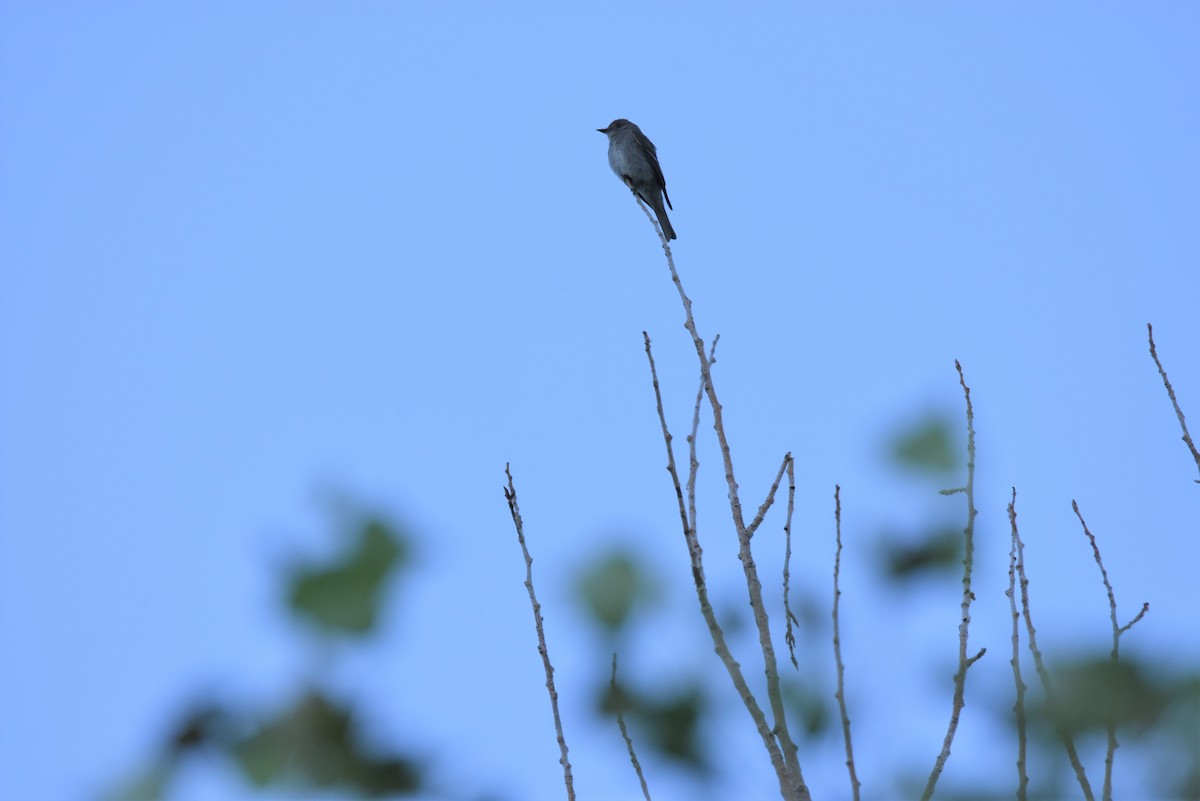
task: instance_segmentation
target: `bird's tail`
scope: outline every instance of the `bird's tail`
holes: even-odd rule
[[[665,211],[662,211],[659,215],[659,221],[665,235],[668,240],[673,240],[677,238],[676,234]]]
[[[668,217],[661,199],[656,203],[650,204],[654,210],[661,228],[667,240],[673,240],[677,238],[676,234]]]

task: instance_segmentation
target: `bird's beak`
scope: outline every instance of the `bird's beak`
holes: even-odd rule
[[[607,134],[609,131],[608,127],[603,129],[595,129],[599,132]]]

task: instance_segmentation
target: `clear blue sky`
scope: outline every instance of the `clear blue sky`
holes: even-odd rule
[[[573,573],[610,540],[637,543],[671,574],[681,620],[696,620],[640,339],[652,335],[673,421],[682,435],[697,379],[679,305],[649,224],[608,168],[601,128],[617,116],[635,120],[657,144],[674,207],[675,255],[705,337],[722,334],[717,372],[744,491],[759,497],[787,449],[798,457],[801,580],[821,603],[828,597],[832,487],[843,485],[848,669],[860,692],[862,777],[879,785],[897,764],[932,762],[948,715],[948,684],[918,689],[934,706],[897,704],[899,678],[949,664],[954,648],[955,589],[887,608],[871,586],[875,533],[960,504],[882,470],[885,439],[895,426],[930,411],[961,413],[954,359],[961,359],[975,398],[982,567],[976,642],[994,649],[977,671],[1006,671],[1006,502],[1015,484],[1044,638],[1060,647],[1106,641],[1105,596],[1069,505],[1077,498],[1106,555],[1124,617],[1148,600],[1153,610],[1122,647],[1176,665],[1200,661],[1194,592],[1200,537],[1200,486],[1146,346],[1146,322],[1200,435],[1200,4],[857,4],[739,12],[714,4],[127,3],[0,3],[0,799],[84,798],[136,766],[189,691],[199,686],[287,699],[303,640],[277,614],[272,568],[284,557],[324,546],[329,495],[361,498],[406,520],[420,544],[419,566],[397,595],[386,640],[342,672],[395,738],[445,754],[466,748],[472,771],[441,756],[437,774],[519,798],[558,797],[559,774],[517,548],[500,491],[504,462],[512,461],[541,584],[581,789],[594,798],[637,792],[610,732],[590,730],[581,676],[595,668],[566,593]],[[977,701],[968,711],[951,770],[1011,770]],[[709,561],[732,556],[715,453],[707,451]],[[702,630],[646,643],[643,670],[671,670],[674,639],[708,659]],[[199,769],[187,778],[193,797],[234,797],[230,776]],[[824,798],[845,794],[837,755],[809,773]],[[739,784],[770,791],[770,775],[750,744]],[[1118,779],[1135,788],[1134,765],[1119,762]],[[734,715],[730,737],[753,734]]]

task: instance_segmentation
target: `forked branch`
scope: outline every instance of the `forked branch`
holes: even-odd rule
[[[1093,554],[1101,574],[1108,598],[1112,631],[1112,648],[1109,659],[1115,668],[1119,660],[1119,644],[1120,636],[1141,620],[1149,610],[1149,604],[1145,603],[1135,617],[1122,627],[1118,622],[1115,595],[1104,566],[1096,538],[1090,531],[1080,512],[1077,504],[1073,499],[1072,507],[1092,548]],[[1115,751],[1119,744],[1116,737],[1115,722],[1110,718],[1106,724],[1107,742],[1104,783],[1102,793],[1103,801],[1112,801],[1112,773]]]
[[[703,563],[703,552],[695,529],[694,480],[698,463],[695,457],[695,434],[689,437],[692,469],[689,476],[687,501],[679,475],[672,446],[672,437],[665,416],[661,392],[649,336],[642,332],[655,395],[656,408],[667,451],[667,468],[674,488],[685,539],[691,562],[693,579],[702,615],[714,644],[714,649],[725,667],[736,690],[752,719],[776,772],[784,798],[792,798],[785,761],[764,714],[749,686],[739,664],[733,656],[709,598]],[[693,419],[698,421],[698,405]]]
[[[724,426],[723,409],[718,399],[711,373],[711,357],[705,353],[704,341],[698,335],[692,312],[692,304],[683,288],[669,248],[664,247],[667,263],[685,312],[685,328],[691,336],[697,353],[701,376],[701,387],[709,402],[725,473],[731,514],[739,546],[739,552],[763,656],[767,687],[767,699],[771,708],[774,725],[767,727],[756,718],[755,724],[764,736],[764,742],[779,775],[782,795],[786,798],[807,799],[809,794],[800,769],[797,746],[790,735],[784,706],[777,662],[761,585],[751,551],[750,540],[765,511],[772,503],[789,456],[767,496],[759,516],[748,527],[745,521],[735,476],[730,447]],[[688,522],[688,509],[682,504],[683,492],[673,465],[675,459],[670,454],[671,470],[685,528],[695,530]],[[668,449],[671,450],[670,435],[663,414],[659,395],[659,413]],[[688,543],[693,552],[693,573],[699,585],[703,575],[697,571],[696,550]],[[750,711],[752,696],[744,694],[743,699]],[[694,485],[689,480],[689,492]]]
[[[1033,624],[1028,590],[1029,584],[1025,571],[1024,554],[1024,544],[1014,523],[1012,530],[1012,535],[1015,541],[1016,553],[1015,567],[1021,596],[1021,606],[1028,637],[1028,647],[1033,657],[1035,666],[1045,694],[1047,706],[1051,711],[1056,731],[1064,746],[1082,792],[1086,801],[1094,801],[1094,795],[1085,770],[1080,760],[1070,732],[1062,723],[1060,715],[1056,714],[1057,705],[1052,681],[1036,639],[1036,630]]]

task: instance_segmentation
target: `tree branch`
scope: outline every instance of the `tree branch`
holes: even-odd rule
[[[790,607],[790,571],[792,524],[794,509],[795,485],[794,462],[789,453],[786,461],[788,480],[788,496],[786,516],[784,528],[785,534],[785,556],[783,570],[783,597],[786,627],[785,632],[785,641],[789,649],[790,659],[794,667],[798,670],[798,663],[795,656],[795,636],[792,624],[800,625]]]
[[[973,410],[970,394],[960,363],[956,359],[955,364],[965,396],[968,435],[967,448],[967,479],[965,487],[946,492],[963,492],[967,497],[968,517],[964,532],[964,553],[963,592],[960,606],[961,612],[959,631],[958,668],[954,676],[954,690],[951,715],[942,749],[935,762],[922,797],[923,801],[929,801],[949,755],[961,712],[965,704],[965,685],[968,669],[986,653],[986,647],[968,659],[967,655],[969,628],[971,619],[970,608],[975,597],[971,587],[974,545],[974,524],[977,512],[974,503],[975,435],[973,424]]]
[[[833,644],[835,656],[837,679],[837,690],[835,695],[840,711],[846,755],[846,762],[854,801],[860,801],[860,783],[857,777],[851,739],[851,727],[845,700],[844,677],[844,668],[840,645],[840,624],[839,609],[841,592],[839,587],[840,567],[840,558],[842,549],[841,528],[840,486],[835,485],[835,517],[836,547],[834,571],[834,595],[832,615],[833,623]]]
[[[695,435],[690,437],[692,470],[688,482],[691,513],[690,519],[674,458],[671,435],[665,417],[661,392],[648,333],[642,332],[655,394],[656,407],[667,450],[668,462],[667,468],[674,486],[692,567],[693,578],[702,615],[707,625],[717,654],[723,663],[765,746],[780,783],[781,792],[784,798],[798,797],[791,791],[786,763],[761,708],[746,682],[739,663],[734,659],[709,599],[702,559],[702,551],[695,528],[694,481],[697,465],[694,448]],[[804,801],[808,801],[807,791],[804,796],[798,796]],[[699,420],[697,408],[693,420]],[[704,381],[710,380],[711,376],[706,374]]]
[[[1186,425],[1185,417],[1177,401],[1174,390],[1158,357],[1153,337],[1152,326],[1148,322],[1147,326],[1150,352],[1161,376],[1175,411],[1183,432],[1182,439],[1188,447],[1197,466],[1200,471],[1200,452],[1191,437]],[[1200,484],[1200,479],[1195,481]]]
[[[616,684],[617,662],[617,653],[613,652],[612,669],[610,684],[616,703],[616,716],[620,732],[627,746],[632,765],[636,772],[645,800],[652,801],[645,778],[634,748],[633,743],[628,733],[623,714],[623,697]]]
[[[1051,679],[1036,640],[1036,631],[1032,619],[1028,590],[1029,582],[1026,575],[1023,554],[1024,543],[1014,525],[1012,532],[1017,548],[1016,568],[1021,595],[1021,605],[1029,641],[1029,646],[1039,678],[1046,696],[1047,705],[1051,710],[1056,731],[1064,746],[1086,801],[1094,801],[1094,795],[1083,766],[1079,759],[1070,732],[1063,726],[1060,715],[1056,713],[1056,703]]]
[[[1095,560],[1099,568],[1108,597],[1113,638],[1112,650],[1110,656],[1111,662],[1115,668],[1119,661],[1119,640],[1121,635],[1139,621],[1149,610],[1149,603],[1144,603],[1141,610],[1125,627],[1118,624],[1115,595],[1111,585],[1095,538],[1088,528],[1076,502],[1072,499],[1072,507],[1091,546]],[[1112,773],[1115,751],[1119,744],[1116,737],[1115,722],[1110,717],[1106,722],[1107,744],[1105,763],[1105,775],[1102,793],[1103,801],[1112,801]]]
[[[1010,600],[1010,607],[1012,618],[1012,658],[1010,663],[1013,670],[1016,693],[1016,700],[1013,708],[1016,716],[1018,740],[1018,756],[1017,760],[1018,778],[1017,801],[1025,801],[1028,797],[1028,779],[1026,758],[1027,746],[1027,719],[1025,705],[1026,686],[1022,679],[1019,655],[1019,626],[1020,616],[1016,603],[1016,572],[1019,564],[1023,574],[1023,554],[1019,563],[1018,549],[1019,537],[1015,511],[1016,491],[1014,486],[1012,490],[1012,499],[1008,507],[1011,530],[1011,540],[1009,574],[1009,586],[1006,593]]]
[[[525,585],[530,597],[538,640],[538,650],[543,662],[546,676],[546,683],[551,703],[555,728],[561,755],[560,763],[563,767],[565,784],[569,801],[574,801],[575,797],[571,765],[568,756],[568,749],[563,732],[558,705],[558,697],[553,678],[553,668],[549,659],[539,602],[537,601],[532,578],[532,558],[527,547],[523,532],[523,524],[519,511],[515,487],[509,465],[506,463],[505,473],[509,481],[504,491],[526,564],[526,576]]]

